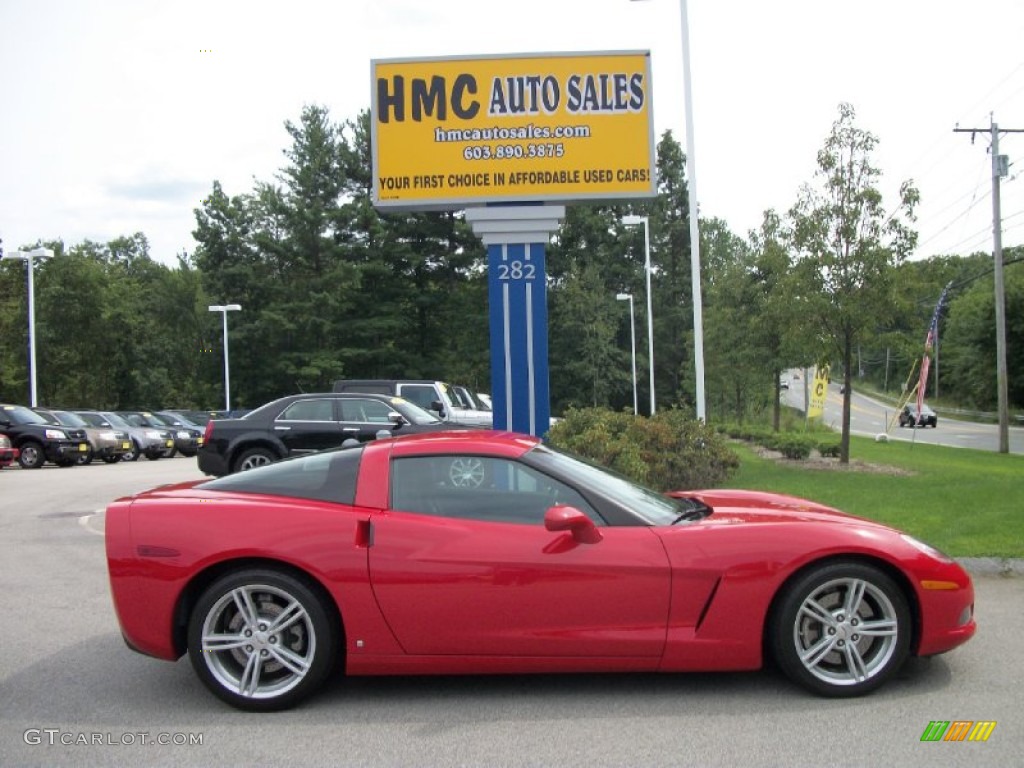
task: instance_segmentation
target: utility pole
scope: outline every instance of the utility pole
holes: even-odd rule
[[[993,242],[996,337],[998,414],[999,422],[999,453],[1009,453],[1009,423],[1006,351],[1005,306],[1003,274],[1003,260],[1001,230],[1000,179],[1008,174],[1008,156],[999,154],[999,133],[1024,133],[1024,129],[1000,129],[990,114],[990,125],[989,129],[979,128],[954,128],[954,132],[972,133],[972,144],[976,134],[988,131],[990,135],[990,152],[992,159]]]

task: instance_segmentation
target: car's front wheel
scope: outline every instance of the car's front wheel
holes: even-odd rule
[[[770,643],[777,663],[793,681],[820,695],[834,697],[856,696],[874,690],[892,676],[904,662],[910,648],[911,619],[906,597],[894,581],[879,569],[865,564],[840,562],[814,568],[800,576],[786,589],[776,607],[770,630]]]
[[[122,460],[128,462],[133,462],[137,461],[141,453],[141,449],[138,443],[133,439],[131,442],[130,450],[122,456]]]
[[[46,460],[45,451],[42,445],[38,442],[31,440],[27,440],[20,446],[19,463],[24,469],[36,469],[42,467]]]
[[[324,682],[333,667],[337,651],[337,632],[323,601],[306,582],[287,573],[264,569],[247,569],[223,576],[205,591],[192,611],[188,631],[189,656],[193,666],[203,683],[218,697],[238,708],[257,711],[271,711],[290,707],[309,695]]]

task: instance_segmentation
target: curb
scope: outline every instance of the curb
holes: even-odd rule
[[[987,557],[977,558],[957,558],[956,561],[966,570],[973,575],[1014,577],[1015,576],[1024,576],[1024,560],[1020,559]]]

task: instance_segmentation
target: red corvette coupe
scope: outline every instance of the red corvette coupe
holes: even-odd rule
[[[769,653],[789,677],[819,695],[846,696],[866,693],[890,678],[909,654],[936,655],[966,642],[975,632],[972,580],[958,565],[939,552],[893,529],[797,498],[765,493],[715,490],[659,494],[521,435],[477,431],[415,435],[319,453],[224,477],[163,487],[111,503],[106,513],[106,544],[113,597],[125,640],[136,651],[173,661],[187,652],[199,677],[218,697],[245,710],[287,708],[314,691],[339,664],[348,675],[642,671],[755,670]]]

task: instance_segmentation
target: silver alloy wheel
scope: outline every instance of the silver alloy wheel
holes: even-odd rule
[[[273,463],[272,459],[266,453],[260,452],[254,452],[245,456],[239,464],[239,470],[242,471],[248,470]]]
[[[213,678],[227,690],[239,696],[251,699],[273,699],[291,691],[305,679],[314,661],[317,648],[317,637],[312,618],[299,600],[282,588],[263,584],[251,584],[234,588],[217,600],[206,614],[201,629],[202,659]]]
[[[20,450],[19,463],[24,468],[37,468],[41,466],[45,463],[45,454],[41,445],[33,441],[27,441],[22,446]]]
[[[483,461],[474,457],[452,459],[449,470],[449,478],[452,485],[458,487],[477,488],[483,484],[485,473]]]
[[[817,679],[834,686],[851,686],[863,683],[887,668],[898,644],[899,623],[897,610],[885,592],[870,581],[853,577],[834,579],[823,583],[806,596],[798,609],[792,629],[793,640],[798,657],[804,668]]]

